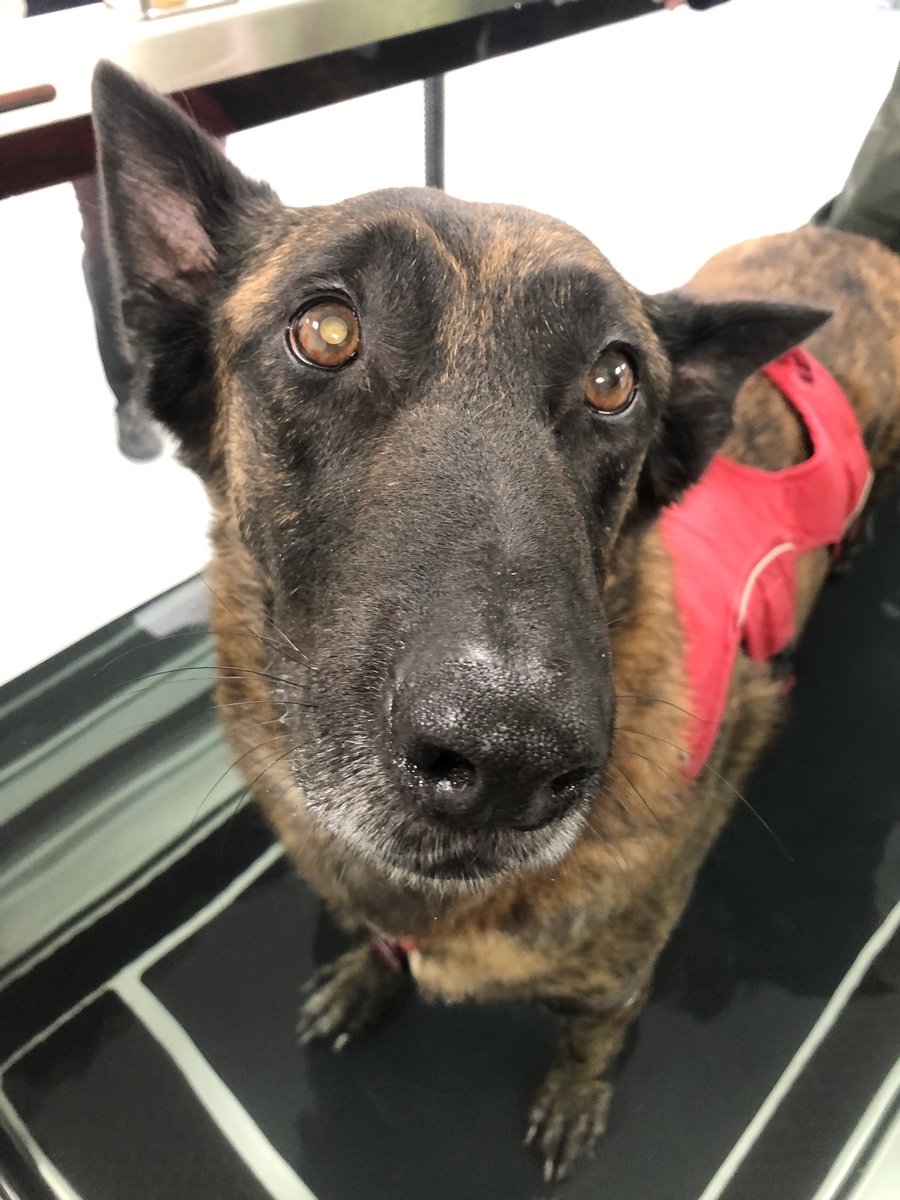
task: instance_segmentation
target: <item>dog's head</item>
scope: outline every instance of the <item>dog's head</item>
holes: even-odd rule
[[[456,889],[560,858],[577,838],[611,750],[614,702],[604,591],[614,549],[698,478],[729,429],[733,399],[743,378],[811,332],[825,317],[819,310],[757,302],[703,304],[677,292],[649,299],[630,286],[585,238],[558,221],[516,208],[464,203],[422,188],[379,192],[327,207],[288,209],[265,186],[246,180],[186,117],[112,67],[100,66],[96,80],[96,122],[124,331],[136,365],[135,392],[180,440],[183,454],[232,521],[265,582],[271,622],[292,645],[282,653],[271,638],[272,695],[284,708],[295,751],[292,764],[315,819],[382,870],[422,886]]]

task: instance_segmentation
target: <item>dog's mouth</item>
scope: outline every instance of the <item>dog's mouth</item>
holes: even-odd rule
[[[410,812],[395,792],[387,788],[370,786],[354,795],[343,783],[328,784],[303,772],[297,774],[311,818],[378,873],[403,888],[447,895],[486,891],[515,876],[559,862],[573,847],[586,824],[586,805],[569,808],[555,820],[538,828],[444,829]]]
[[[447,886],[466,890],[475,888],[505,874],[504,868],[495,858],[482,855],[456,853],[429,863],[420,863],[407,866],[406,870],[415,872],[425,883],[432,883],[438,887]]]
[[[490,873],[492,865],[484,860],[471,856],[464,857],[457,854],[433,863],[422,872],[425,876],[436,880],[459,881],[465,881],[478,878],[484,874],[486,870]]]
[[[450,844],[442,842],[430,849],[419,847],[411,853],[402,851],[391,859],[393,866],[409,883],[444,892],[470,892],[493,887],[505,880],[529,871],[552,866],[562,860],[572,848],[585,827],[585,815],[579,811],[571,811],[560,820],[539,830],[498,829],[454,835]]]

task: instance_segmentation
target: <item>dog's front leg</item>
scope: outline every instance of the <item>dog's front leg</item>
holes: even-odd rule
[[[378,1022],[391,1004],[408,984],[408,973],[400,962],[393,964],[376,952],[373,942],[366,942],[350,950],[318,970],[301,992],[302,1001],[297,1030],[301,1043],[305,1044],[316,1039],[330,1039],[335,1050],[341,1050],[350,1039]]]
[[[606,1127],[607,1115],[613,1091],[613,1072],[628,1029],[643,1008],[647,993],[645,986],[640,986],[621,1003],[602,1012],[579,1012],[566,1017],[554,1063],[538,1091],[530,1112],[526,1144],[535,1144],[544,1159],[544,1176],[547,1181],[563,1179],[579,1160],[590,1154]]]

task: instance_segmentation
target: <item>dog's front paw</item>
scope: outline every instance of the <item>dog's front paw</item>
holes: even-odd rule
[[[375,1024],[406,984],[405,973],[393,970],[376,955],[369,944],[365,943],[349,951],[320,969],[304,987],[301,994],[302,1000],[297,1029],[302,1045],[319,1038],[331,1039],[334,1050],[341,1050],[352,1037]]]
[[[597,1141],[604,1131],[613,1088],[606,1080],[583,1076],[573,1063],[563,1063],[552,1069],[539,1090],[529,1116],[529,1126],[525,1142],[536,1146],[543,1158],[544,1177],[547,1182],[562,1180],[577,1162],[591,1154]]]

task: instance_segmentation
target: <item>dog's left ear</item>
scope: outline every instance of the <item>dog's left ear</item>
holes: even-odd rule
[[[248,179],[228,161],[214,141],[167,99],[154,93],[108,61],[98,64],[93,81],[94,120],[109,247],[123,341],[134,368],[131,395],[178,436],[192,466],[203,474],[209,469],[210,435],[214,420],[215,363],[211,343],[211,301],[242,215],[274,198],[268,187]]]
[[[805,305],[769,301],[747,300],[704,302],[684,292],[674,291],[646,298],[645,305],[652,324],[671,362],[672,378],[670,391],[638,485],[638,506],[647,514],[676,501],[687,488],[698,480],[731,429],[734,402],[741,385],[750,375],[804,340],[830,317],[830,311]]]

